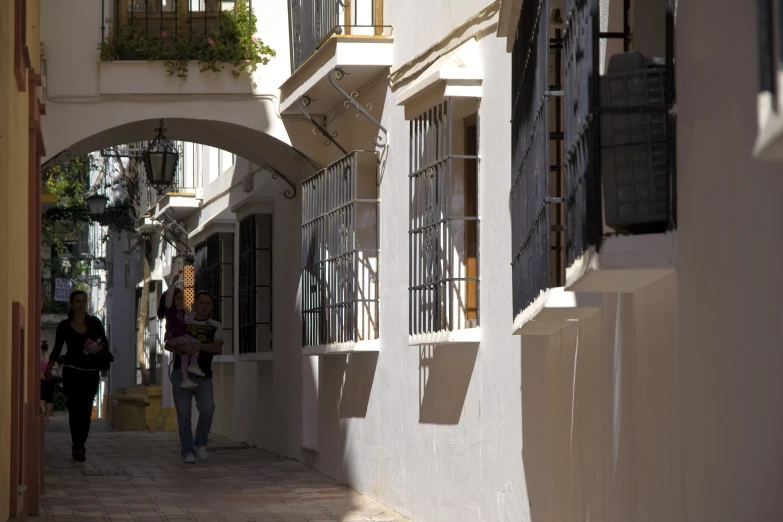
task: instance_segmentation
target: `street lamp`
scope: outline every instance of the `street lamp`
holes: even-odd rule
[[[100,194],[93,194],[86,199],[87,204],[89,208],[91,214],[96,215],[101,215],[105,212],[108,201],[108,197],[104,195]]]
[[[164,133],[166,129],[163,126],[163,120],[160,120],[160,126],[156,129],[157,133],[156,137],[147,145],[142,152],[142,158],[146,172],[149,184],[159,190],[172,186],[177,169],[179,158],[179,153],[172,143],[167,139]]]

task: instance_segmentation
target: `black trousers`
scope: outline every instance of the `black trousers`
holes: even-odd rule
[[[69,423],[72,440],[72,451],[85,452],[85,444],[88,437],[91,421],[93,403],[98,389],[100,374],[96,371],[84,371],[66,367],[63,371],[63,385],[69,412]]]

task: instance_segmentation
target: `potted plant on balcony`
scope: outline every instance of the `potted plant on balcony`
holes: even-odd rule
[[[259,64],[267,64],[277,53],[256,36],[256,18],[246,0],[238,0],[234,11],[219,11],[211,24],[195,31],[192,19],[187,20],[186,28],[176,32],[165,26],[159,27],[152,32],[140,21],[120,27],[111,20],[107,20],[111,28],[109,35],[98,45],[101,61],[130,60],[162,61],[169,76],[176,76],[184,80],[188,77],[188,62],[198,61],[200,72],[220,72],[227,66],[231,66],[232,74],[238,78],[243,71],[254,72]]]

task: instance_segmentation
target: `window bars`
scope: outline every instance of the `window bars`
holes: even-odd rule
[[[353,152],[302,182],[302,292],[303,346],[316,346],[378,339],[378,215],[377,160],[375,154],[370,152]]]
[[[454,154],[455,143],[461,150],[461,144],[454,139],[467,133],[461,124],[454,131],[454,100],[448,99],[413,120],[410,125],[409,224],[409,331],[411,335],[468,328],[479,325],[478,296],[479,274],[477,261],[479,221],[477,204],[478,184],[478,157],[475,144],[465,143],[465,149],[472,148],[473,154]],[[474,296],[472,306],[469,302],[471,292]],[[468,171],[473,171],[476,175],[468,176]]]
[[[213,301],[213,305],[211,318],[222,323],[222,316],[221,312],[222,302],[222,286],[221,282],[223,269],[221,261],[221,253],[223,246],[223,240],[218,234],[214,234],[198,245],[195,250],[194,264],[195,270],[195,285],[196,293],[206,290],[212,295]]]
[[[115,36],[122,34],[124,39],[136,35],[148,40],[157,40],[158,52],[172,53],[178,38],[184,37],[190,40],[205,40],[220,24],[221,16],[243,17],[253,13],[252,0],[246,1],[247,11],[239,13],[237,0],[113,0],[114,24],[112,30]],[[126,59],[135,60],[146,57],[145,50],[128,47],[122,49],[117,59]],[[102,21],[107,20],[106,0],[102,0]],[[102,41],[106,41],[106,26],[101,24]]]
[[[239,280],[239,354],[271,351],[273,347],[272,342],[272,214],[259,214],[250,216],[240,221]]]
[[[531,304],[548,288],[562,283],[560,275],[564,270],[561,263],[561,210],[558,204],[562,201],[561,152],[562,133],[560,124],[562,92],[559,68],[561,43],[558,34],[550,41],[549,18],[549,0],[524,3],[512,55],[512,185],[511,189],[513,310],[515,316]],[[550,78],[550,57],[555,67]]]

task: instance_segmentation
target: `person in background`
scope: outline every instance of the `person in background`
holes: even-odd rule
[[[101,363],[100,358],[111,357],[108,351],[108,342],[102,322],[98,318],[87,313],[88,296],[82,289],[72,292],[69,299],[70,307],[67,318],[58,325],[55,343],[44,375],[47,381],[51,381],[53,365],[59,358],[64,344],[67,348],[64,359],[62,379],[69,412],[69,423],[72,441],[72,458],[78,462],[85,462],[86,458],[85,444],[89,434],[94,401],[99,385],[100,377],[98,369]]]
[[[40,362],[41,370],[41,412],[45,417],[47,422],[51,418],[53,410],[53,405],[55,389],[55,383],[51,380],[46,380],[45,375],[49,362],[48,355],[49,347],[47,342],[45,339],[41,345],[41,358]]]
[[[184,345],[194,345],[199,344],[199,340],[189,335],[186,326],[186,319],[187,313],[184,302],[184,292],[178,285],[181,281],[179,272],[173,278],[168,289],[161,298],[157,313],[158,320],[166,319],[165,334],[164,339],[166,344],[173,346]],[[181,387],[188,389],[195,388],[199,385],[190,378],[190,374],[202,377],[206,374],[199,368],[198,355],[198,350],[190,354],[180,353],[181,363],[180,368],[182,379]]]
[[[201,460],[207,460],[207,446],[215,409],[212,376],[212,359],[214,355],[221,354],[223,349],[222,326],[216,321],[210,318],[213,306],[213,297],[208,291],[199,291],[195,299],[195,313],[187,316],[186,323],[187,334],[197,339],[200,344],[191,345],[187,344],[173,345],[166,343],[165,349],[176,354],[173,363],[174,370],[171,377],[172,383],[172,393],[176,410],[182,456],[185,463],[191,464],[196,462],[196,451]],[[183,354],[192,355],[199,351],[198,364],[204,376],[190,376],[199,385],[194,388],[185,388],[181,386],[182,380]],[[194,438],[191,420],[192,403],[194,398],[199,415]]]

